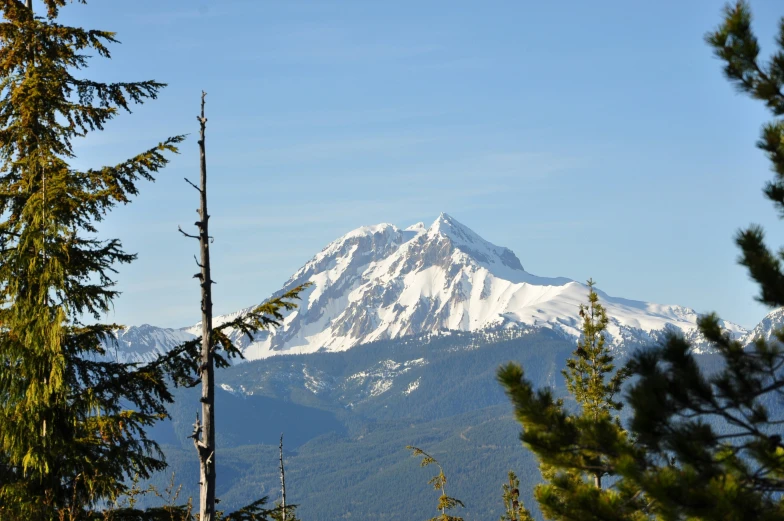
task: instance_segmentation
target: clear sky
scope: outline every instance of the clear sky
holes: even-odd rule
[[[263,300],[327,243],[357,226],[386,222],[404,226],[448,213],[490,241],[513,249],[529,273],[582,280],[593,277],[609,295],[718,311],[723,318],[751,327],[768,311],[752,299],[757,290],[737,262],[734,232],[752,221],[765,225],[772,246],[784,245],[784,226],[760,190],[771,174],[765,157],[753,146],[768,115],[761,104],[736,93],[721,74],[721,66],[701,38],[720,21],[722,1],[508,1],[90,0],[87,5],[70,4],[62,11],[62,22],[118,32],[112,60],[95,58],[83,75],[101,80],[124,81],[155,79],[169,84],[158,99],[118,117],[103,131],[78,143],[76,167],[92,167],[119,162],[172,134],[191,133],[180,152],[154,183],[144,183],[136,201],[113,212],[101,228],[105,237],[119,237],[139,259],[119,272],[121,295],[107,319],[123,323],[180,327],[199,320],[198,285],[193,278],[196,243],[179,236],[176,225],[193,226],[198,194],[181,179],[198,177],[197,115],[201,89],[207,91],[207,149],[216,313],[227,313]],[[781,0],[751,1],[764,51],[770,51],[778,18],[784,14]]]

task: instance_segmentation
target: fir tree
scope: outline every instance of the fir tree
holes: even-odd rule
[[[505,513],[500,517],[500,521],[535,521],[530,513],[525,507],[523,503],[519,498],[519,480],[513,471],[509,471],[508,478],[508,483],[502,486],[503,492],[502,497],[504,504]]]
[[[459,506],[463,508],[466,506],[460,500],[447,495],[446,490],[447,479],[442,467],[436,459],[419,448],[412,446],[405,447],[412,451],[412,456],[422,456],[420,467],[425,467],[431,465],[436,465],[439,470],[438,474],[428,481],[440,494],[437,508],[441,513],[427,521],[464,521],[463,518],[450,515],[447,511],[451,510]]]
[[[68,509],[71,515],[83,506],[114,498],[125,489],[125,476],[136,473],[144,478],[165,466],[156,445],[145,437],[144,429],[167,414],[164,405],[171,399],[164,376],[170,369],[178,381],[185,376],[181,361],[171,360],[143,367],[103,361],[103,342],[111,339],[119,325],[86,322],[91,318],[98,322],[117,295],[112,277],[117,264],[132,262],[135,256],[124,251],[118,239],[100,240],[95,226],[115,205],[128,203],[137,192],[140,180],[148,180],[167,163],[166,152],[174,152],[183,136],[174,136],[116,165],[80,171],[70,166],[73,140],[100,129],[122,109],[130,112],[129,105],[155,98],[164,84],[153,81],[122,83],[102,83],[76,76],[87,65],[87,51],[109,58],[108,44],[115,43],[114,33],[59,25],[55,18],[66,0],[45,0],[46,17],[34,17],[31,1],[0,0],[3,21],[0,25],[0,267],[0,477],[0,513],[4,519],[53,519]]]
[[[111,277],[117,264],[131,262],[136,256],[123,251],[119,239],[100,240],[95,227],[115,205],[128,203],[137,193],[140,180],[148,180],[167,163],[166,152],[174,153],[183,136],[175,136],[119,164],[81,171],[71,168],[72,141],[102,127],[122,109],[130,112],[130,105],[155,98],[164,84],[153,81],[126,83],[101,83],[74,75],[87,66],[87,51],[109,58],[108,44],[117,42],[111,32],[64,26],[55,21],[66,0],[45,0],[46,17],[35,17],[30,4],[12,0],[0,0],[3,21],[0,25],[0,273],[0,471],[0,519],[99,519],[103,507],[128,490],[127,477],[135,474],[144,480],[166,466],[158,446],[146,437],[145,429],[167,415],[165,406],[172,401],[169,384],[197,385],[201,338],[187,343],[146,365],[117,363],[107,359],[104,344],[112,341],[120,325],[99,323],[118,294]],[[247,334],[278,324],[284,309],[293,309],[299,287],[212,331],[216,367],[228,366],[228,357],[241,355],[228,339],[228,330]]]
[[[588,305],[579,307],[579,315],[583,318],[582,333],[572,357],[567,360],[564,373],[568,390],[578,406],[575,412],[566,411],[563,399],[555,399],[549,389],[534,390],[519,365],[511,363],[499,369],[498,376],[514,406],[516,417],[522,426],[521,440],[537,456],[545,483],[537,486],[534,492],[537,502],[546,518],[557,520],[584,519],[619,520],[644,519],[642,497],[637,488],[622,480],[617,480],[613,487],[602,489],[602,477],[617,475],[619,462],[627,459],[638,460],[640,455],[621,426],[617,413],[623,405],[614,398],[628,375],[625,369],[615,370],[614,359],[605,343],[604,332],[609,321],[604,308],[599,302],[593,281],[588,280]]]

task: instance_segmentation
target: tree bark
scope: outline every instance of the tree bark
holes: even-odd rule
[[[285,478],[285,474],[283,460],[283,434],[281,434],[280,441],[280,474],[282,494],[281,511],[281,520],[286,521],[286,495]]]
[[[202,341],[200,373],[202,388],[201,404],[203,424],[200,430],[200,439],[195,439],[200,465],[200,521],[215,521],[215,487],[216,483],[215,460],[214,386],[214,371],[212,345],[212,308],[211,287],[212,283],[210,267],[207,198],[207,179],[205,145],[205,129],[207,120],[204,115],[205,94],[202,90],[201,107],[201,116],[196,116],[200,123],[200,138],[198,142],[200,149],[200,207],[198,211],[201,220],[195,224],[199,227],[200,261],[201,272],[197,277],[201,282]]]
[[[32,11],[33,7],[32,4],[32,0],[26,0],[26,7]]]

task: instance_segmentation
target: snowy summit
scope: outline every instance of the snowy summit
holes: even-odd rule
[[[286,291],[307,281],[314,282],[303,294],[300,308],[287,314],[281,327],[271,332],[262,332],[251,341],[237,336],[235,340],[249,360],[280,354],[301,354],[319,351],[339,351],[372,341],[455,330],[476,332],[504,328],[549,328],[564,336],[577,337],[581,325],[578,314],[579,305],[586,302],[588,291],[585,285],[567,278],[538,277],[525,271],[519,259],[510,249],[492,244],[447,214],[443,213],[428,227],[421,223],[402,229],[387,223],[357,228],[329,244],[294,274],[281,290]],[[696,329],[697,313],[691,309],[675,305],[661,305],[613,297],[596,290],[611,320],[608,329],[611,343],[628,347],[649,345],[670,330],[680,331],[700,348],[701,340]],[[143,360],[184,340],[200,334],[200,324],[178,330],[165,330],[146,325],[127,329],[119,334],[121,356],[127,360]],[[747,335],[747,330],[725,321],[722,325],[736,337]],[[219,324],[248,311],[249,307],[226,316],[215,317],[214,323]]]
[[[402,230],[391,223],[360,227],[329,244],[294,274],[281,290],[287,290],[307,281],[315,283],[302,296],[301,307],[287,314],[281,327],[274,331],[261,333],[251,341],[235,338],[249,360],[263,358],[276,354],[301,354],[319,351],[339,351],[372,341],[421,334],[436,334],[450,330],[483,331],[501,328],[549,328],[565,336],[577,337],[580,326],[578,307],[586,301],[588,291],[585,285],[566,278],[539,277],[526,272],[517,256],[511,250],[488,242],[449,215],[443,213],[427,228],[422,222]],[[613,344],[629,347],[650,344],[668,330],[680,331],[700,345],[696,328],[697,312],[681,306],[653,304],[613,297],[597,290],[610,318],[609,333]],[[142,360],[200,333],[200,324],[178,330],[166,330],[145,326],[120,332],[120,353],[127,360]],[[739,326],[725,321],[724,326],[738,338],[748,333]],[[252,308],[247,308],[225,317],[215,317],[216,325]]]

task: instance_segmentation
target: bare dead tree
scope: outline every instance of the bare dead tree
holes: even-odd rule
[[[282,493],[281,512],[281,520],[286,521],[286,495],[285,478],[285,474],[283,460],[283,432],[280,438],[279,452],[280,464],[280,469],[281,489]]]
[[[207,119],[204,115],[204,109],[206,92],[202,91],[201,102],[201,115],[196,117],[200,124],[200,138],[198,142],[200,150],[200,187],[185,178],[187,182],[200,193],[199,221],[194,222],[199,231],[198,235],[189,235],[180,228],[180,232],[187,237],[198,239],[200,248],[200,260],[196,263],[202,270],[193,277],[199,279],[201,289],[202,334],[201,362],[198,370],[202,386],[201,409],[201,423],[198,414],[192,436],[197,451],[200,465],[200,501],[199,505],[200,521],[215,521],[215,493],[216,483],[215,460],[214,386],[213,334],[212,319],[212,301],[211,286],[215,282],[211,279],[209,245],[211,238],[208,233],[207,182],[205,143],[205,130]]]
[[[312,283],[307,282],[267,300],[245,315],[214,329],[212,321],[213,308],[211,286],[216,283],[211,277],[209,244],[214,240],[209,234],[208,224],[210,216],[207,209],[207,179],[205,141],[205,131],[207,119],[204,114],[206,92],[202,91],[201,104],[201,115],[196,117],[200,124],[200,185],[198,186],[186,178],[186,182],[200,193],[199,220],[194,223],[198,230],[198,235],[188,234],[179,226],[178,231],[185,236],[199,241],[200,258],[195,261],[201,271],[192,276],[200,280],[202,323],[201,352],[188,352],[202,385],[201,416],[197,413],[193,431],[191,435],[198,455],[200,466],[200,486],[199,521],[216,521],[216,505],[215,416],[214,368],[228,367],[230,358],[243,358],[242,354],[226,334],[226,330],[233,329],[251,337],[257,332],[279,326],[283,318],[282,312],[295,309],[301,292]],[[225,520],[256,519],[271,512],[264,507],[266,496],[229,515]],[[186,353],[189,348],[186,341],[177,353]],[[284,487],[282,455],[282,439],[281,435],[281,467],[282,483]],[[288,516],[284,513],[284,520],[297,521],[295,516]],[[293,512],[294,504],[286,507]],[[196,339],[191,346],[198,346]]]

